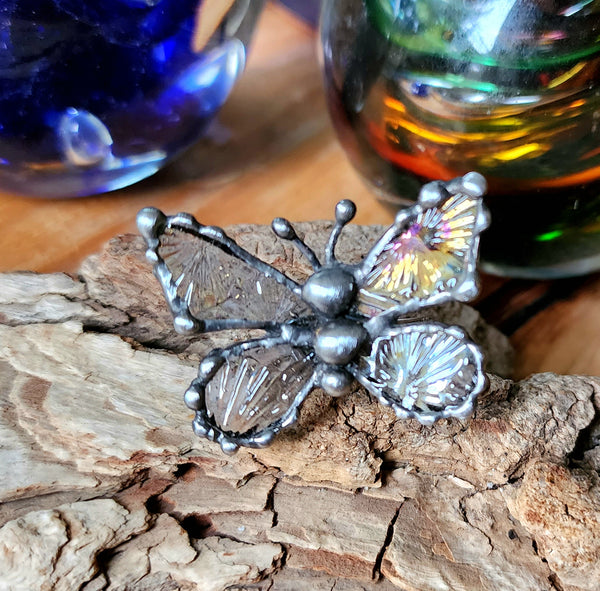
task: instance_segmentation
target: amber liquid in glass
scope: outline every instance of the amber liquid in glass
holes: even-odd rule
[[[519,276],[542,277],[574,275],[600,268],[600,45],[579,49],[569,45],[568,32],[547,27],[532,33],[537,41],[515,61],[460,55],[452,51],[426,52],[427,40],[382,30],[374,14],[357,14],[354,26],[323,19],[324,67],[329,107],[339,137],[353,163],[383,199],[397,207],[405,200],[414,200],[422,183],[435,179],[446,180],[475,169],[488,180],[489,192],[486,200],[492,215],[492,226],[482,237],[482,259],[487,270]],[[559,38],[561,51],[545,51],[539,40],[543,34]],[[442,37],[440,47],[452,48],[453,29],[431,33]]]

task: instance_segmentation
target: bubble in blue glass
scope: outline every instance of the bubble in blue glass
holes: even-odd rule
[[[106,126],[98,118],[88,111],[68,108],[60,118],[57,127],[57,134],[63,156],[64,161],[70,165],[84,167],[98,165],[109,160],[112,156],[112,147],[113,141],[110,133]]]

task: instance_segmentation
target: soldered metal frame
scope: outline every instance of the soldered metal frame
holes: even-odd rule
[[[376,242],[363,260],[355,265],[337,261],[335,249],[343,227],[355,217],[356,207],[350,200],[342,200],[336,205],[335,222],[326,246],[323,263],[305,242],[299,238],[290,222],[282,218],[273,219],[272,229],[278,237],[292,242],[306,257],[315,272],[302,285],[273,266],[259,259],[240,246],[219,227],[202,225],[187,212],[168,217],[156,208],[143,208],[137,216],[138,227],[147,244],[146,257],[152,264],[174,319],[174,328],[178,333],[187,335],[235,329],[259,329],[265,332],[263,337],[233,344],[228,347],[211,351],[200,363],[197,375],[184,395],[185,404],[196,413],[192,426],[197,435],[219,443],[224,452],[233,454],[240,446],[259,448],[269,445],[276,434],[296,421],[301,404],[314,388],[320,387],[335,397],[350,391],[355,380],[361,384],[383,404],[391,407],[399,418],[414,418],[426,426],[439,419],[452,417],[464,419],[471,414],[476,397],[487,388],[487,379],[483,370],[483,355],[476,345],[472,343],[462,329],[431,322],[416,322],[403,319],[406,314],[451,300],[468,301],[478,293],[476,270],[479,235],[489,224],[489,215],[484,205],[480,204],[470,245],[464,256],[462,270],[451,288],[435,294],[426,300],[411,299],[373,317],[367,317],[357,311],[357,290],[390,240],[406,231],[414,218],[460,192],[479,199],[486,191],[485,179],[477,173],[470,173],[447,182],[435,181],[423,187],[415,204],[398,212],[393,223]],[[167,264],[160,254],[161,236],[168,230],[188,233],[220,249],[285,287],[312,309],[312,314],[286,322],[258,321],[240,318],[199,319],[191,313],[187,301],[178,294],[178,286]],[[357,354],[371,356],[381,340],[418,326],[434,332],[449,333],[464,341],[476,367],[476,384],[461,404],[426,413],[410,411],[377,389],[361,371],[356,360]],[[228,433],[217,425],[205,406],[205,387],[228,360],[256,347],[270,348],[282,344],[313,351],[314,370],[284,415],[264,429],[242,433]],[[326,330],[328,339],[322,336]]]

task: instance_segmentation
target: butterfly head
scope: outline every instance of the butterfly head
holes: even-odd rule
[[[329,318],[335,318],[348,312],[355,299],[357,290],[356,282],[353,274],[338,266],[320,268],[306,282],[302,288],[302,298],[316,313]]]

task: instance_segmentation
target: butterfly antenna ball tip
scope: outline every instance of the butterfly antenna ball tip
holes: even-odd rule
[[[307,259],[310,263],[314,270],[318,270],[321,266],[321,264],[313,250],[298,236],[291,223],[285,218],[278,217],[272,220],[271,226],[272,230],[279,238],[290,241],[294,244]]]
[[[296,239],[297,235],[291,223],[285,218],[278,217],[272,220],[271,226],[274,233],[279,237],[286,240],[292,241]]]
[[[335,213],[336,224],[342,227],[346,225],[355,217],[357,208],[353,201],[345,199],[340,201],[336,204]]]
[[[335,254],[335,248],[340,235],[344,226],[348,224],[356,215],[356,206],[352,200],[345,199],[338,202],[335,209],[335,223],[330,235],[326,248],[326,259],[327,263],[332,263],[336,261]]]

